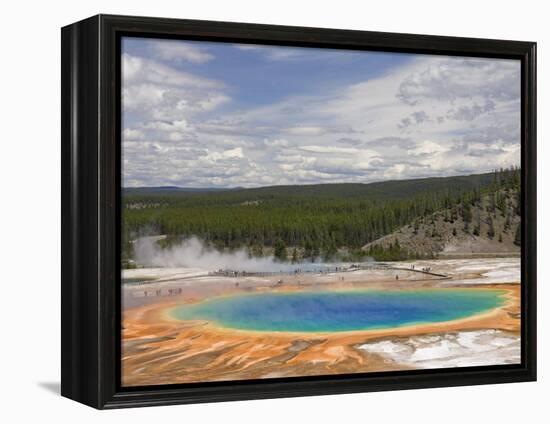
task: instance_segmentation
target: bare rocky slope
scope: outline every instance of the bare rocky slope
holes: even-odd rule
[[[501,190],[494,193],[482,195],[480,200],[471,205],[456,205],[452,207],[418,219],[392,233],[364,246],[363,250],[368,251],[378,247],[387,249],[398,244],[399,248],[419,257],[440,257],[453,258],[479,256],[500,256],[519,255],[520,249],[519,231],[520,217],[518,209],[518,193],[514,190]]]

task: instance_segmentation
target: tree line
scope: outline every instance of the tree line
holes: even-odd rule
[[[453,180],[447,185],[442,184],[441,179],[434,179],[434,190],[423,180],[428,189],[409,195],[395,184],[384,191],[383,186],[378,188],[380,195],[371,195],[346,191],[343,184],[330,185],[324,192],[319,189],[313,194],[308,194],[307,190],[286,189],[268,190],[234,190],[221,192],[162,195],[124,193],[122,201],[122,227],[123,257],[130,258],[132,254],[131,240],[143,235],[164,234],[168,236],[163,243],[166,247],[187,237],[196,236],[212,247],[219,249],[233,249],[246,247],[252,255],[262,256],[264,248],[274,249],[276,256],[291,258],[295,255],[305,257],[328,256],[344,246],[357,255],[362,246],[394,231],[400,227],[444,209],[460,211],[466,223],[470,207],[478,201],[482,193],[496,192],[505,187],[520,188],[520,172],[518,167],[498,170],[482,178]],[[496,209],[502,206],[502,200],[497,196],[494,201]],[[286,247],[296,249],[289,255],[286,251]],[[347,195],[339,195],[340,190]]]

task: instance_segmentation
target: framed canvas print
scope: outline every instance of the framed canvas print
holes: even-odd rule
[[[95,407],[104,408],[527,381],[536,379],[536,126],[535,43],[215,22],[99,15],[62,28],[62,395]]]

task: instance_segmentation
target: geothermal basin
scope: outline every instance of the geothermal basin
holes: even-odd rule
[[[380,264],[333,264],[311,271],[304,266],[298,272],[267,269],[246,269],[228,264],[209,267],[162,267],[125,270],[123,274],[122,296],[123,314],[121,379],[123,386],[130,386],[339,374],[466,366],[517,364],[521,362],[520,301],[520,258],[471,258],[392,263],[391,267]]]
[[[248,294],[233,296],[225,296],[190,305],[183,305],[175,308],[170,312],[174,318],[182,320],[201,320],[214,322],[222,327],[256,331],[301,332],[334,332],[381,329],[455,320],[490,310],[503,304],[506,291],[502,290],[433,289],[422,290],[360,290]]]

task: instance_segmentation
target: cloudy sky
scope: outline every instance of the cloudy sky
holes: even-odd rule
[[[347,51],[133,38],[124,38],[123,42],[122,73],[123,97],[123,186],[246,187],[273,185],[376,181],[479,173],[520,163],[520,61],[406,54]]]

